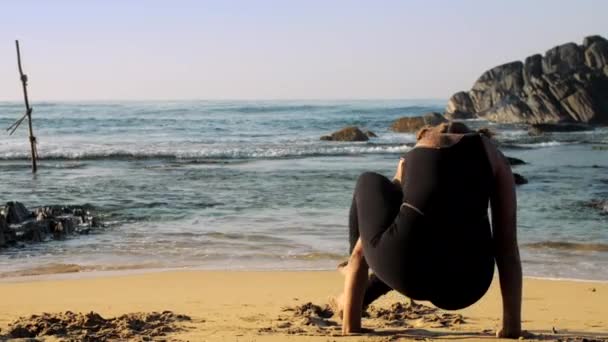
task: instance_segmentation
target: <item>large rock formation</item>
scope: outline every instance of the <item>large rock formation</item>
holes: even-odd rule
[[[608,124],[608,40],[598,36],[592,36],[584,39],[583,45],[569,43],[555,47],[547,51],[544,56],[537,54],[526,58],[524,62],[517,61],[498,66],[485,72],[474,84],[470,91],[456,93],[450,98],[446,108],[446,117],[457,119],[479,117],[492,121],[506,123],[531,123],[529,124],[576,122],[592,124]]]
[[[400,118],[393,122],[391,126],[392,131],[404,133],[415,132],[426,125],[435,126],[447,121],[440,113],[433,112],[429,112],[421,116],[413,117],[404,117]]]

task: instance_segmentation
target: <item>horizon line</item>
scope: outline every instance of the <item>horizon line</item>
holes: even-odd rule
[[[359,98],[348,98],[344,97],[328,98],[297,98],[292,98],[168,98],[164,99],[126,98],[87,99],[46,99],[34,100],[30,99],[30,104],[41,103],[50,103],[55,102],[68,103],[85,102],[89,103],[96,102],[175,102],[218,101],[235,101],[242,102],[249,101],[253,102],[257,101],[264,102],[277,101],[275,102],[302,101],[320,102],[325,101],[444,101],[448,102],[449,98],[419,97],[415,98],[397,97]],[[0,99],[0,103],[22,103],[24,99]]]

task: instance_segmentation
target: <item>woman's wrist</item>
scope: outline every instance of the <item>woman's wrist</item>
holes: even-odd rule
[[[521,319],[512,316],[504,315],[502,323],[502,332],[503,336],[501,337],[518,338],[521,334]]]

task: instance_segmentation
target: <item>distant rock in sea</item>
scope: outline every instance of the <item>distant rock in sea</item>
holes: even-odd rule
[[[370,138],[374,138],[378,137],[373,131],[369,130],[365,130],[363,131],[365,135],[366,135]]]
[[[600,36],[591,36],[584,39],[583,45],[569,43],[554,47],[546,52],[544,56],[538,54],[527,57],[524,62],[517,61],[501,65],[487,71],[475,82],[471,90],[458,92],[450,98],[446,108],[446,117],[450,119],[464,119],[477,117],[500,123],[526,123],[530,124],[574,122],[592,124],[608,124],[608,40]]]
[[[505,156],[507,157],[505,157],[510,165],[513,166],[523,165],[527,163],[526,162],[522,160],[517,158],[511,157]]]
[[[0,248],[4,247],[17,246],[21,243],[26,242],[30,243],[43,242],[50,239],[57,240],[63,239],[70,235],[87,234],[93,229],[102,228],[102,224],[99,219],[92,211],[92,206],[54,206],[37,208],[34,212],[30,211],[20,202],[7,202],[5,206],[0,206]]]
[[[608,200],[592,200],[587,203],[584,204],[588,207],[590,207],[599,210],[600,212],[604,214],[608,214]]]
[[[327,141],[351,141],[349,142],[358,141],[368,141],[369,139],[368,134],[374,132],[367,131],[368,135],[355,126],[349,126],[335,132],[330,135],[323,136],[319,139]]]
[[[403,133],[412,133],[417,131],[426,125],[435,126],[447,121],[442,114],[435,112],[430,112],[421,116],[411,117],[404,117],[400,118],[393,122],[390,128],[393,131]]]
[[[524,177],[521,175],[517,173],[513,173],[514,181],[516,185],[520,185],[527,184],[528,182],[528,180]]]
[[[557,132],[573,132],[593,130],[593,126],[585,124],[573,123],[562,123],[554,124],[544,123],[542,124],[535,124],[531,125],[528,129],[528,134],[531,136],[537,136],[542,135],[546,133]]]

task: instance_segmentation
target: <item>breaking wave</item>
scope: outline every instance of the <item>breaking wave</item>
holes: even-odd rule
[[[333,144],[328,145],[292,146],[252,147],[218,148],[188,148],[180,150],[156,149],[135,150],[121,149],[111,149],[105,150],[101,149],[86,151],[39,151],[39,160],[137,160],[160,159],[262,159],[339,156],[366,154],[383,154],[402,153],[408,151],[411,147],[404,144],[353,144],[337,146]],[[11,152],[0,154],[0,160],[29,160],[30,156],[28,151],[21,152]]]
[[[543,241],[539,242],[524,244],[523,246],[528,248],[537,249],[553,249],[560,250],[577,251],[600,252],[608,252],[608,244],[598,243],[578,243],[574,242],[554,241]]]

